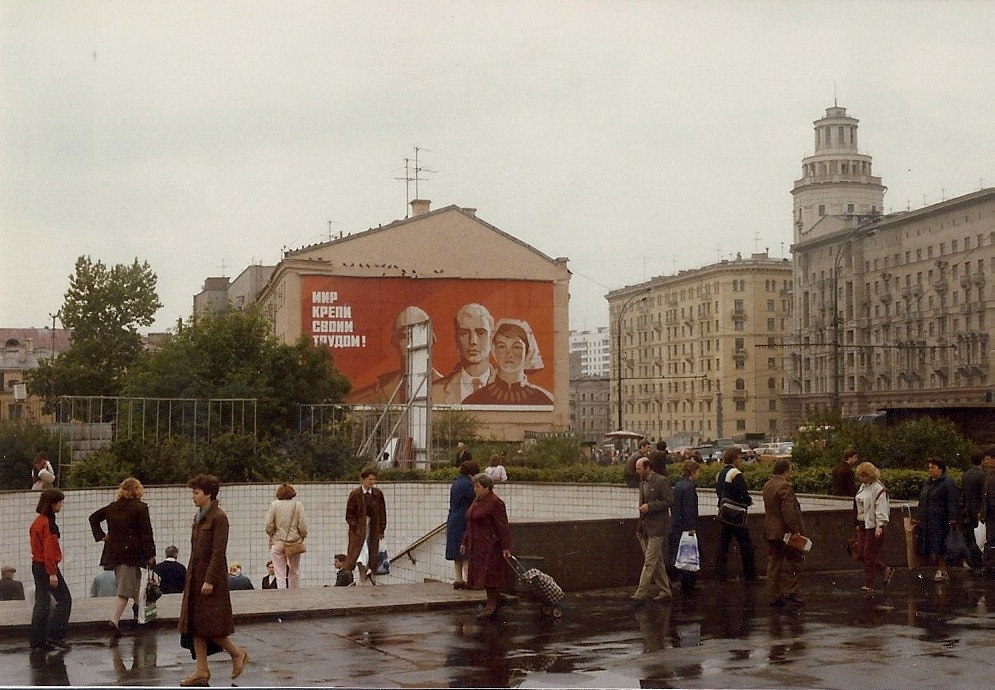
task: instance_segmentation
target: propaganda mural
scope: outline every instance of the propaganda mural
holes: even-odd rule
[[[336,367],[354,384],[347,403],[385,403],[399,387],[404,375],[404,326],[429,319],[434,330],[432,400],[434,405],[459,405],[473,409],[505,409],[552,410],[553,401],[553,286],[550,282],[517,280],[416,279],[397,277],[301,276],[303,329],[315,342],[331,348]]]

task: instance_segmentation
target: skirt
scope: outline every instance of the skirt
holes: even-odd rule
[[[126,565],[117,565],[114,569],[117,589],[116,594],[119,597],[137,600],[138,596],[141,575],[139,567]]]

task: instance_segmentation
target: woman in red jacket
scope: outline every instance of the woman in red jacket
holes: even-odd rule
[[[487,474],[481,473],[473,477],[473,487],[476,498],[467,511],[467,524],[460,551],[470,557],[466,587],[470,589],[486,589],[487,601],[485,608],[476,617],[481,619],[495,616],[499,598],[499,590],[508,584],[508,572],[505,560],[510,556],[510,533],[505,504],[493,491],[494,482]]]
[[[72,599],[69,589],[58,566],[62,559],[62,553],[59,541],[60,531],[56,521],[56,514],[63,508],[64,494],[59,489],[50,488],[42,491],[36,510],[39,515],[30,526],[29,533],[32,561],[32,569],[35,585],[35,599],[30,632],[31,649],[47,651],[55,647],[67,650],[71,647],[65,640],[67,626],[71,611]],[[53,596],[56,603],[54,612],[50,611]]]

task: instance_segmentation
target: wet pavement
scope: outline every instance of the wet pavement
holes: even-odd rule
[[[464,601],[443,609],[358,612],[337,616],[238,624],[235,639],[252,655],[239,686],[445,687],[500,687],[875,688],[990,688],[995,671],[995,581],[956,571],[951,583],[937,584],[901,570],[886,593],[863,596],[859,573],[808,575],[802,584],[807,606],[794,613],[769,609],[763,587],[730,583],[718,590],[710,581],[690,597],[678,594],[670,605],[633,606],[627,590],[606,590],[567,596],[561,620],[544,617],[535,603],[523,600],[504,606],[497,621],[477,622],[473,605]],[[73,648],[69,653],[32,655],[21,633],[0,632],[0,677],[8,685],[174,685],[194,668],[171,624],[112,640],[93,627],[71,633]],[[230,664],[222,653],[212,661],[213,685],[229,685]]]

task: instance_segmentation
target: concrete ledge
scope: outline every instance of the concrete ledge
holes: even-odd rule
[[[483,591],[454,590],[450,583],[429,582],[422,584],[409,584],[285,590],[257,590],[231,592],[231,599],[236,624],[281,619],[295,619],[375,613],[385,611],[405,611],[476,606],[486,599]],[[105,630],[114,598],[79,598],[74,600],[69,626],[71,631],[88,630]],[[28,632],[34,602],[32,597],[25,601],[0,602],[0,633]],[[158,603],[157,626],[174,626],[178,620],[182,598],[179,593],[162,596]],[[127,609],[123,622],[131,621],[131,612]]]

